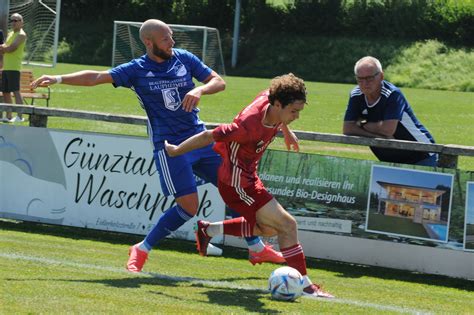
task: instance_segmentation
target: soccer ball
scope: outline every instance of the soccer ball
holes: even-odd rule
[[[277,300],[288,301],[294,301],[303,294],[304,283],[303,278],[299,271],[291,267],[285,266],[286,267],[281,267],[273,271],[269,278],[269,290],[273,299]]]

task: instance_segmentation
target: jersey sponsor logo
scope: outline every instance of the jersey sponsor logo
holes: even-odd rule
[[[146,77],[155,77],[155,76],[152,71],[149,71],[146,75]]]
[[[177,87],[173,88],[163,89],[162,92],[161,90],[164,101],[165,107],[170,110],[175,111],[181,106],[181,102],[180,95],[179,95]]]
[[[186,76],[185,77],[179,78],[171,80],[153,80],[148,81],[148,83],[150,91],[160,91],[164,89],[168,89],[177,88],[187,87],[188,85],[192,84],[192,81],[188,84]]]
[[[267,144],[262,140],[260,140],[257,144],[256,154],[257,153],[258,153],[262,152],[266,148],[268,144]]]

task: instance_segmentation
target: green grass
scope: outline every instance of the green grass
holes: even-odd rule
[[[139,275],[127,273],[124,269],[129,245],[139,241],[142,237],[130,235],[66,227],[43,225],[5,220],[0,220],[0,314],[78,313],[145,314],[154,313],[177,314],[247,314],[251,313],[286,314],[311,314],[320,313],[343,314],[390,314],[423,312],[437,314],[469,314],[474,308],[474,283],[470,281],[376,267],[361,266],[322,260],[308,259],[309,275],[314,281],[323,283],[325,288],[337,296],[335,301],[322,301],[303,298],[293,303],[272,301],[266,292],[267,278],[276,265],[268,264],[251,266],[246,259],[246,251],[233,248],[224,248],[224,257],[199,257],[192,242],[173,240],[163,240],[159,250],[152,251],[145,267],[146,273]]]
[[[474,93],[403,88],[404,92],[419,119],[433,134],[437,143],[474,146],[474,142],[472,121],[474,121]],[[115,88],[111,85],[104,85],[93,87],[82,87],[63,85],[52,85],[51,107],[121,114],[144,115],[133,92],[124,88]],[[319,132],[341,134],[344,114],[350,92],[354,85],[313,82],[306,82],[308,90],[308,104],[298,121],[292,124],[292,129]],[[200,104],[201,111],[200,118],[207,122],[228,122],[247,104],[252,101],[259,91],[268,87],[270,79],[232,77],[226,76],[227,87],[225,91],[217,94],[203,97]],[[124,125],[92,121],[57,118],[49,118],[48,127],[54,128],[80,130],[146,136],[145,126]],[[301,151],[354,158],[375,160],[375,158],[366,146],[352,146],[304,141],[301,144]],[[106,67],[65,64],[59,64],[55,69],[32,67],[35,77],[44,74],[62,74],[87,69],[106,70]],[[461,157],[459,163],[461,169],[474,170],[474,157]],[[278,139],[271,147],[275,149],[283,149],[283,142]],[[39,100],[37,104],[44,104]]]

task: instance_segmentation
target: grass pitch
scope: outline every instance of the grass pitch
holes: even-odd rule
[[[343,314],[389,314],[410,313],[469,314],[474,310],[474,282],[465,280],[373,267],[361,266],[322,260],[308,259],[309,275],[315,282],[322,283],[326,289],[338,297],[332,300],[301,298],[294,303],[273,301],[266,291],[268,275],[279,265],[267,264],[253,266],[248,262],[245,250],[225,247],[223,257],[202,257],[197,254],[193,241],[164,240],[158,249],[152,251],[142,274],[127,273],[124,267],[127,259],[128,247],[143,238],[139,236],[88,230],[84,229],[0,220],[0,314],[74,313],[141,314],[157,313],[166,314],[247,314],[251,313],[286,314],[311,314],[320,313]]]

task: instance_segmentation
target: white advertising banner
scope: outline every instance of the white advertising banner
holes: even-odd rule
[[[136,234],[147,234],[163,213],[174,204],[174,198],[164,196],[159,183],[159,176],[153,159],[152,146],[147,138],[71,131],[66,131],[16,126],[0,126],[0,217],[129,233]],[[197,216],[188,222],[175,232],[173,236],[182,239],[194,240],[193,225],[196,220],[221,221],[225,216],[225,207],[216,187],[197,178],[200,202]],[[213,242],[222,242],[222,238],[213,238]]]
[[[473,172],[447,169],[432,169],[420,166],[378,165],[377,162],[280,151],[268,150],[259,165],[259,172],[267,188],[296,219],[299,226],[298,236],[307,257],[313,257],[474,279],[474,263],[473,244],[474,226],[472,218]],[[146,235],[163,213],[174,204],[174,199],[163,195],[153,157],[151,144],[147,138],[7,125],[0,125],[0,218],[6,218]],[[199,206],[198,215],[170,236],[194,241],[193,225],[198,218],[210,221],[219,221],[225,218],[225,206],[216,188],[198,178]],[[225,245],[247,247],[241,238],[225,237]],[[214,237],[212,242],[223,243],[223,237]],[[277,238],[270,238],[271,243],[277,242]]]

